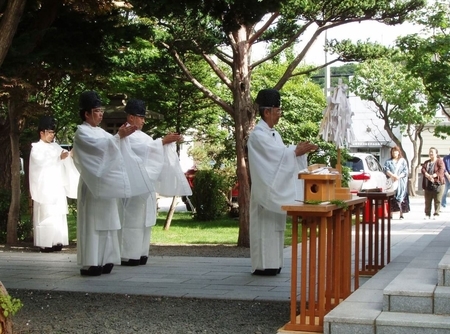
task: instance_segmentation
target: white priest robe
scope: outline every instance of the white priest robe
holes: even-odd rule
[[[72,158],[68,157],[62,161],[60,156],[63,149],[57,143],[47,143],[41,140],[39,142],[33,143],[30,155],[29,170],[29,179],[30,191],[33,202],[34,245],[43,248],[50,248],[56,244],[68,245],[68,231],[67,220],[68,208],[65,187],[68,186],[69,181],[65,176],[64,165],[63,161]]]
[[[174,149],[175,143],[163,145],[161,139],[154,140],[144,132],[138,130],[129,136],[120,141],[121,151],[125,159],[137,162],[138,166],[135,173],[139,173],[145,171],[147,179],[151,184],[151,191],[137,196],[123,199],[119,199],[119,211],[121,223],[121,229],[119,233],[119,237],[122,261],[134,260],[138,260],[142,257],[148,257],[151,237],[151,228],[156,224],[157,213],[156,192],[164,196],[173,196],[192,195],[191,190],[184,174],[181,169],[177,154]]]
[[[280,209],[282,205],[291,203],[296,199],[303,200],[303,181],[298,179],[298,172],[307,167],[307,156],[296,157],[294,145],[287,147],[283,142],[278,132],[270,128],[264,120],[260,120],[250,135],[247,143],[250,174],[251,178],[250,213],[250,247],[252,270],[278,269],[283,267],[284,234],[286,225],[286,212]]]
[[[80,173],[80,181],[78,189],[77,216],[77,256],[78,264],[84,267],[95,266],[102,266],[108,263],[120,264],[120,247],[117,231],[121,228],[117,203],[117,198],[124,198],[149,192],[148,184],[140,174],[134,174],[130,180],[127,170],[136,170],[134,161],[126,161],[123,157],[120,150],[120,138],[110,134],[99,127],[93,127],[85,122],[77,127],[74,140],[73,157],[75,165]]]

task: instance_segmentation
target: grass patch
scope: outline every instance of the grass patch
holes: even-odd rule
[[[238,240],[239,226],[238,220],[225,216],[219,219],[211,221],[199,221],[192,218],[191,213],[187,212],[175,212],[170,226],[169,230],[163,230],[164,224],[167,214],[166,212],[159,212],[156,224],[152,229],[151,244],[168,244],[172,245],[195,244],[215,244],[236,245]],[[76,218],[72,215],[68,215],[69,235],[69,239],[72,243],[76,238]],[[292,225],[291,218],[288,216],[285,234],[285,246],[290,246],[292,241]]]
[[[198,221],[192,218],[190,213],[184,212],[176,212],[173,217],[169,230],[163,230],[163,228],[167,213],[165,212],[159,212],[156,225],[152,228],[152,235],[151,242],[157,244],[223,244],[236,245],[238,240],[239,226],[238,220],[225,216],[219,219],[211,221]],[[288,217],[285,236],[285,245],[291,245],[292,238],[291,227],[291,219]]]
[[[77,231],[76,216],[72,214],[68,214],[70,215],[67,215],[68,227],[69,241],[70,243],[76,241],[77,237]]]

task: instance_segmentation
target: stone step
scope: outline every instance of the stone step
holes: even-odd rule
[[[439,263],[438,268],[438,286],[450,286],[450,248],[449,248]]]
[[[437,286],[434,295],[434,314],[439,315],[450,315],[450,287]]]
[[[434,296],[438,283],[438,274],[439,264],[445,255],[449,248],[450,238],[450,228],[445,228],[434,238],[432,242],[399,273],[385,288],[383,292],[383,312],[394,312],[424,314],[434,314]],[[441,299],[446,295],[442,294]]]
[[[433,333],[434,334],[448,334],[450,331],[450,317],[441,315],[427,314],[416,314],[396,312],[382,312],[380,316],[376,320],[376,334],[398,334],[402,333],[427,334]]]
[[[356,290],[345,300],[325,316],[324,321],[324,334],[349,334],[353,333],[364,334],[366,333],[375,334],[375,320],[382,314],[383,308],[383,291],[406,267],[430,245],[437,236],[432,234],[428,234],[421,237],[401,254],[393,259],[389,264]],[[436,277],[436,270],[434,274]]]

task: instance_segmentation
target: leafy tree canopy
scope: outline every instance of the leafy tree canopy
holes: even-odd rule
[[[429,105],[424,87],[420,79],[412,77],[402,64],[388,59],[380,59],[365,62],[358,66],[353,79],[350,83],[351,90],[363,100],[371,101],[377,106],[376,113],[379,118],[385,120],[385,124],[391,129],[399,126],[403,127],[408,124],[427,124],[435,114],[436,109],[431,105]]]
[[[398,40],[398,45],[401,51],[406,54],[405,60],[406,68],[415,76],[421,78],[425,86],[430,97],[430,101],[441,106],[441,109],[450,116],[449,108],[450,104],[450,3],[445,0],[435,0],[433,4],[421,11],[418,11],[413,17],[414,21],[424,26],[424,30],[425,36],[416,34],[406,36]]]

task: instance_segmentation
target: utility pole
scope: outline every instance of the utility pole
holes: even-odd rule
[[[324,94],[326,99],[328,97],[330,93],[329,89],[331,84],[330,73],[330,69],[329,65],[326,65],[325,70],[325,77]],[[327,62],[327,52],[325,49],[324,53],[325,51],[324,57],[325,55],[325,65]],[[327,30],[326,30],[324,35],[325,37],[325,45],[327,42]]]

